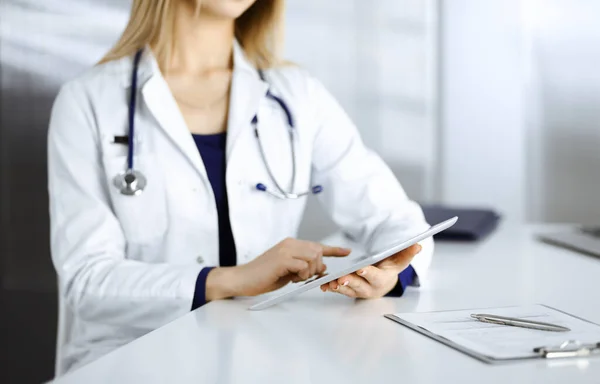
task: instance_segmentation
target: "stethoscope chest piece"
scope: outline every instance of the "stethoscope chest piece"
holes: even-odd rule
[[[141,194],[147,185],[147,181],[145,177],[141,172],[134,170],[130,169],[123,173],[119,174],[114,177],[113,182],[115,186],[123,195],[132,196],[137,196]]]

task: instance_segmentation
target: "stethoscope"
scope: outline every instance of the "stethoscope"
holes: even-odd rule
[[[129,103],[128,124],[129,131],[128,140],[127,169],[126,171],[115,176],[113,180],[115,186],[123,195],[132,196],[140,195],[146,187],[147,183],[146,177],[139,171],[134,168],[134,142],[136,105],[138,73],[139,65],[143,51],[139,50],[135,55],[131,83],[131,91]],[[264,183],[257,183],[254,189],[268,194],[279,199],[296,199],[311,194],[317,194],[323,191],[323,187],[319,185],[315,185],[308,191],[297,193],[284,190],[279,184],[273,174],[268,164],[261,142],[258,129],[258,118],[256,114],[252,120],[254,135],[257,140],[262,160],[265,165],[268,174],[274,185],[277,190],[275,191],[269,190]],[[285,113],[288,127],[292,158],[292,175],[291,190],[294,190],[296,175],[296,167],[295,144],[294,136],[295,128],[294,120],[290,111],[286,104],[281,98],[274,95],[268,90],[266,96],[276,102]],[[258,71],[261,80],[265,81],[263,71]]]

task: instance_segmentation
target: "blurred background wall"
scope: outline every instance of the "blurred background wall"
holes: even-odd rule
[[[307,68],[320,79],[341,104],[357,126],[366,144],[383,156],[403,185],[410,197],[422,201],[435,199],[439,188],[437,173],[438,68],[437,64],[438,44],[438,6],[436,0],[381,0],[370,2],[359,0],[338,1],[306,0],[290,0],[288,6],[286,57]],[[317,240],[336,228],[311,197],[300,233],[300,237]]]
[[[384,157],[411,197],[419,201],[494,207],[509,221],[562,221],[600,224],[600,71],[600,26],[594,16],[600,14],[600,2],[588,0],[288,0],[286,57],[307,68],[327,86],[356,123],[367,144]],[[39,382],[52,376],[56,313],[55,279],[49,255],[46,161],[46,130],[51,105],[60,85],[96,63],[118,37],[127,20],[130,2],[121,0],[0,0],[0,273],[3,346],[10,346],[11,353],[3,353],[2,382]],[[311,199],[300,237],[318,239],[336,229]]]
[[[519,222],[525,220],[525,139],[523,80],[523,29],[521,21],[522,0],[450,0],[440,2],[442,17],[440,28],[440,135],[438,139],[441,144],[439,170],[441,181],[439,195],[442,201],[450,204],[488,206],[500,211],[505,220]]]
[[[600,25],[597,18],[600,13],[600,1],[580,0],[527,0],[524,5],[523,24],[526,30],[525,58],[527,63],[525,80],[527,119],[527,200],[529,219],[535,221],[574,222],[600,226]]]
[[[441,186],[438,195],[443,202],[462,205],[484,205],[494,207],[504,214],[505,220],[520,222],[569,222],[600,226],[600,70],[600,26],[596,17],[600,12],[600,2],[585,0],[440,0],[440,121],[438,141],[441,145],[439,168]]]

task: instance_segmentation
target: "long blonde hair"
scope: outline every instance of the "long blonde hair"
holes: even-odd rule
[[[149,44],[153,47],[161,70],[166,71],[173,46],[173,32],[176,7],[182,2],[187,2],[191,0],[133,0],[130,19],[121,37],[116,44],[100,62],[100,64],[132,55],[138,50]],[[264,69],[272,67],[281,63],[279,55],[282,41],[285,0],[258,0],[235,21],[235,36],[243,48],[248,58],[257,68]],[[198,15],[202,0],[196,0],[196,12]]]

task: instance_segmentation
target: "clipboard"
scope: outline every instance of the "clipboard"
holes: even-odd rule
[[[461,315],[465,313],[488,312],[492,311],[501,312],[525,307],[509,307],[478,309],[397,314],[386,314],[384,317],[409,328],[458,351],[487,364],[497,364],[539,359],[555,359],[600,356],[600,325],[549,306],[537,304],[523,310],[532,312],[532,308],[543,308],[569,317],[573,324],[579,324],[584,328],[588,329],[587,333],[582,332],[575,332],[583,335],[588,333],[595,340],[586,340],[570,339],[568,333],[564,336],[554,332],[531,330],[503,325],[485,324],[473,319],[468,320],[480,324],[484,328],[526,333],[537,332],[541,340],[547,338],[553,341],[545,344],[540,342],[531,346],[527,356],[506,356],[500,357],[478,350],[467,343],[461,343],[459,338],[450,337],[446,334],[441,334],[432,330],[425,324],[412,321],[406,318],[422,316],[438,316],[447,314],[451,317],[454,312],[457,319],[462,319]],[[563,341],[555,342],[560,337],[564,337]]]

